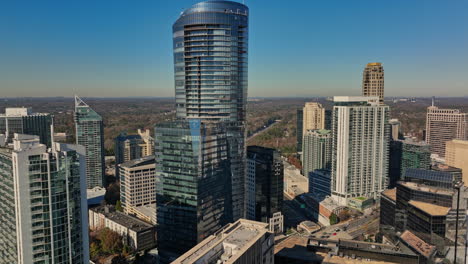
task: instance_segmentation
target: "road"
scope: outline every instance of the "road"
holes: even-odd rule
[[[276,121],[266,126],[262,129],[259,131],[258,131],[247,138],[247,141],[251,140],[251,139],[260,134],[265,132],[269,129],[271,128],[276,124],[282,121],[280,120],[274,120]]]

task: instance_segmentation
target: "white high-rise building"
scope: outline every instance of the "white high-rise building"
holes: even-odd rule
[[[9,263],[31,264],[36,263],[89,263],[89,252],[85,173],[85,151],[82,146],[53,143],[51,149],[40,143],[40,137],[15,133],[13,140],[13,145],[8,147],[0,147],[0,263]]]
[[[388,182],[388,164],[389,148],[390,128],[388,124],[389,107],[380,104],[379,97],[356,97],[338,96],[334,97],[333,118],[332,178],[331,187],[332,197],[341,205],[347,205],[349,199],[355,197],[368,197],[377,198],[386,187]]]

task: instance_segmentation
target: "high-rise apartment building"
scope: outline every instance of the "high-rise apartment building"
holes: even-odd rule
[[[362,197],[377,198],[383,190],[387,187],[388,181],[388,168],[390,129],[388,125],[389,107],[379,104],[379,97],[356,97],[334,96],[333,118],[332,177],[331,188],[333,198],[341,205],[347,205],[349,199],[355,197]]]
[[[204,263],[219,263],[242,264],[246,263],[253,264],[274,264],[274,235],[268,231],[268,224],[242,219],[230,224],[229,224],[214,234],[208,237],[183,255],[173,262],[173,264]]]
[[[230,164],[227,129],[224,123],[204,123],[196,119],[190,119],[163,123],[156,126],[155,138],[157,213],[159,254],[163,262],[169,262],[182,254],[218,230],[226,224],[232,221],[231,198]]]
[[[303,131],[303,109],[297,109],[297,113],[296,118],[297,118],[296,123],[296,142],[297,152],[301,152],[302,151]]]
[[[89,106],[79,97],[75,95],[75,113],[74,117],[76,133],[76,144],[84,146],[86,151],[86,178],[87,188],[90,189],[96,187],[103,187],[105,183],[104,180],[105,167],[104,156],[104,146],[103,123],[102,117]]]
[[[284,170],[283,163],[279,152],[274,149],[257,146],[249,146],[247,149],[247,177],[246,196],[247,202],[246,211],[248,219],[262,222],[269,223],[273,233],[281,233],[283,230],[282,212],[283,204]],[[274,216],[278,217],[276,226]]]
[[[304,136],[303,145],[303,154],[302,158],[303,170],[303,175],[309,178],[309,173],[314,171],[318,169],[331,169],[331,159],[332,139],[332,135],[330,130],[308,130]]]
[[[384,70],[382,64],[377,62],[372,63],[368,63],[363,72],[362,91],[363,96],[379,97],[379,101],[382,105],[384,101]]]
[[[463,181],[466,187],[468,184],[468,140],[453,140],[446,143],[446,151],[445,158],[447,165],[458,168],[462,169]]]
[[[426,131],[426,142],[431,145],[431,152],[437,154],[441,157],[445,157],[445,150],[447,142],[455,139],[468,140],[468,113],[463,113],[457,109],[440,109],[433,105],[427,108]]]
[[[176,116],[180,119],[200,119],[204,121],[227,122],[228,145],[231,163],[232,213],[234,220],[245,216],[245,188],[246,166],[245,140],[246,134],[245,125],[248,77],[247,73],[248,65],[248,7],[238,2],[226,1],[206,1],[194,5],[190,8],[183,11],[173,26],[173,37],[175,80],[176,108]]]
[[[50,148],[52,141],[51,130],[51,126],[53,122],[53,119],[51,115],[46,113],[34,113],[31,108],[26,108],[6,108],[4,114],[0,114],[0,134],[5,134],[6,143],[11,143],[13,139],[15,133],[22,134],[35,135],[39,136],[41,143],[46,145]]]
[[[13,148],[0,147],[0,258],[2,263],[22,263],[26,264],[41,263],[89,263],[88,223],[87,218],[86,186],[84,181],[85,167],[85,152],[83,146],[53,143],[51,149],[40,143],[40,137],[20,134],[15,134],[13,140]]]
[[[303,118],[302,135],[304,136],[308,130],[316,130],[325,129],[325,109],[320,103],[316,102],[307,102],[304,107],[303,110]]]
[[[141,214],[143,206],[151,205],[156,203],[156,189],[155,160],[155,156],[147,156],[142,158],[131,160],[118,165],[120,182],[120,199],[125,213],[139,216]]]

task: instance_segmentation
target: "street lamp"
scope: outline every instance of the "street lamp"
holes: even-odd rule
[[[456,264],[457,251],[458,241],[458,229],[459,213],[460,195],[460,190],[464,183],[462,182],[464,181],[457,181],[454,185],[454,189],[457,189],[457,204],[456,217],[456,221],[455,240],[455,245],[454,258],[454,262],[452,263]]]

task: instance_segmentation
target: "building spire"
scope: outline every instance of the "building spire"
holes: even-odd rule
[[[432,99],[432,107],[436,106],[435,105],[435,96],[433,96]]]
[[[81,98],[76,95],[74,96],[75,100],[75,107],[88,107],[88,106]]]

